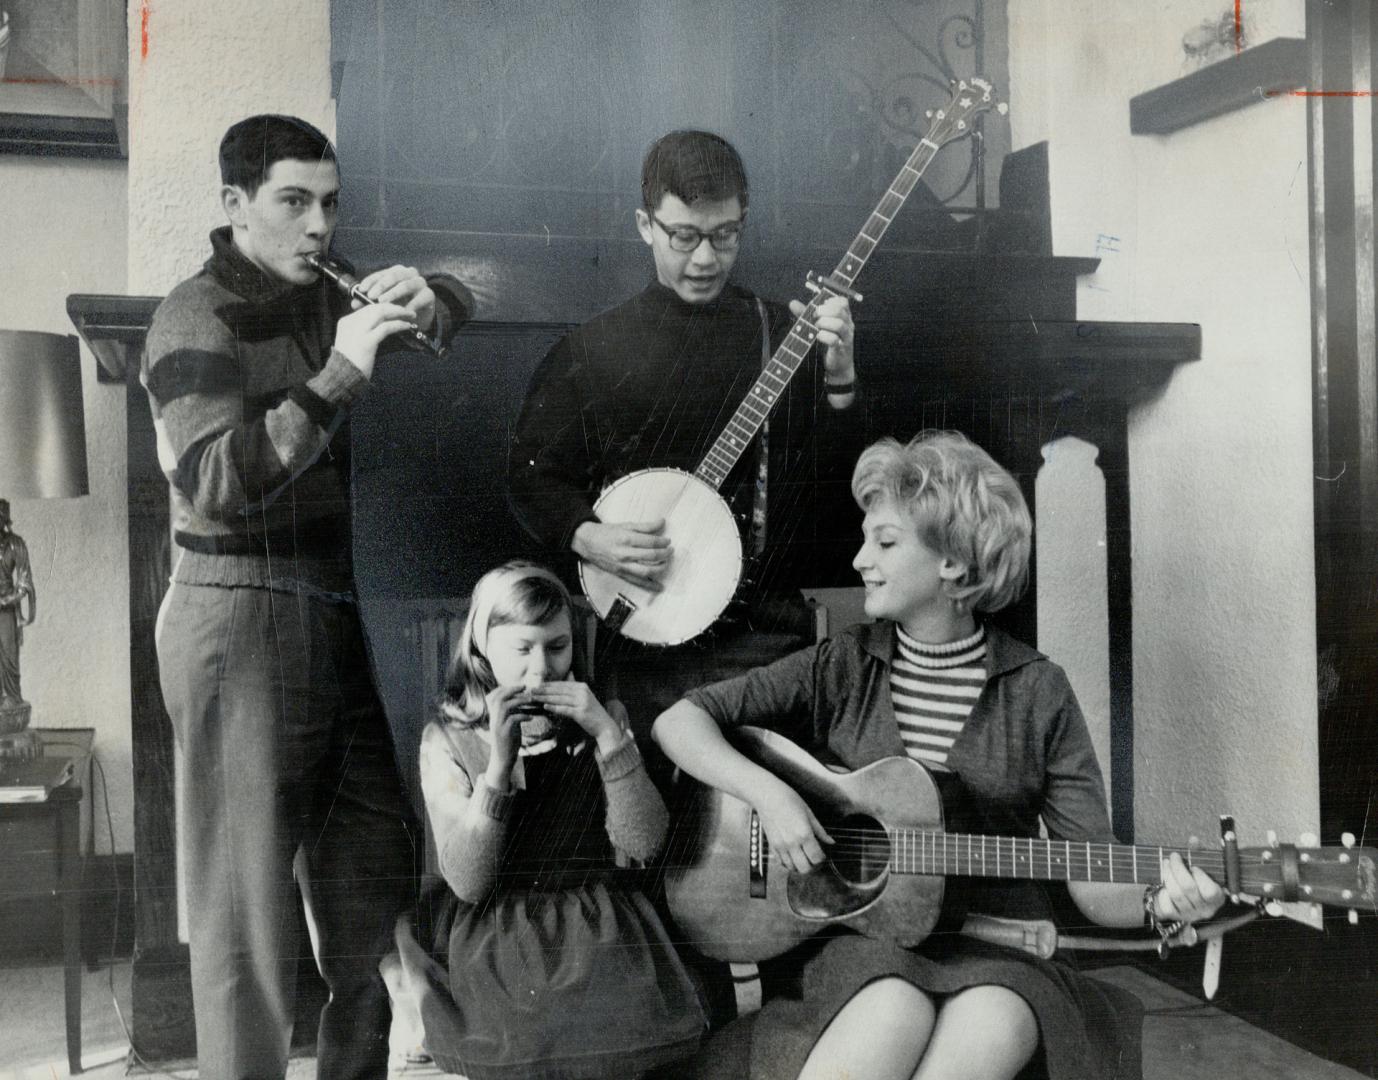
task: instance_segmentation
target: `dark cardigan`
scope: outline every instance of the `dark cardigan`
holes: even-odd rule
[[[1052,839],[1103,841],[1114,839],[1107,815],[1102,778],[1083,715],[1063,670],[1033,649],[988,624],[987,681],[946,762],[969,799],[974,831],[1000,835],[1037,836],[1040,816]],[[814,752],[854,770],[881,758],[905,754],[890,698],[889,670],[894,648],[894,623],[881,622],[858,626],[745,675],[693,691],[686,696],[724,726],[751,724],[776,730]]]
[[[700,1080],[783,1080],[797,1076],[810,1048],[833,1017],[865,984],[891,974],[933,995],[946,996],[976,985],[1004,985],[1024,998],[1039,1020],[1041,1051],[1020,1078],[1135,1080],[1140,1076],[1141,1008],[1133,995],[1082,976],[1061,956],[1049,961],[940,931],[911,951],[854,934],[822,935],[762,967],[768,998],[761,1012],[729,1024],[710,1041],[701,1058]],[[952,784],[942,784],[946,803],[961,811],[965,830],[998,835],[1037,836],[1040,817],[1054,839],[1102,841],[1113,839],[1105,807],[1102,780],[1085,722],[1064,672],[1041,654],[988,624],[987,682],[948,757]],[[818,755],[854,769],[904,751],[890,699],[889,672],[895,637],[893,622],[861,625],[746,675],[691,692],[687,697],[725,727],[749,723],[779,731]],[[957,879],[971,886],[948,891],[972,908],[1007,917],[1046,917],[1051,913],[1048,895],[1033,882]]]

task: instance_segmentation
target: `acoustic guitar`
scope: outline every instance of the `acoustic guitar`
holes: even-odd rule
[[[815,323],[819,305],[834,294],[861,301],[851,287],[930,162],[945,144],[971,134],[973,117],[996,106],[992,84],[980,77],[957,83],[950,103],[933,114],[933,122],[831,274],[824,279],[809,274],[810,300],[693,473],[669,467],[638,470],[618,479],[602,492],[592,508],[601,522],[664,519],[673,554],[658,593],[633,584],[584,560],[578,565],[582,589],[599,617],[613,630],[644,644],[677,645],[700,635],[718,619],[734,597],[743,574],[743,548],[737,520],[718,491],[749,446],[813,346],[818,332]]]
[[[916,946],[934,929],[941,911],[947,876],[1038,880],[1157,883],[1162,859],[1173,850],[1222,884],[1234,875],[1238,894],[1309,922],[1319,921],[1319,904],[1378,912],[1378,848],[1277,846],[1202,850],[1006,837],[944,832],[942,801],[932,776],[919,762],[903,757],[886,758],[849,773],[834,773],[784,736],[754,728],[740,728],[731,736],[738,749],[785,780],[803,797],[833,839],[826,862],[809,874],[787,871],[772,859],[758,816],[746,802],[697,784],[676,837],[681,849],[669,853],[666,891],[671,914],[687,940],[707,956],[734,962],[753,962],[779,955],[826,927],[843,926],[902,947]]]

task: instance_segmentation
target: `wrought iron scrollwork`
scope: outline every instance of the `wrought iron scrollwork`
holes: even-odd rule
[[[930,44],[919,39],[908,24],[896,14],[895,7],[932,8],[940,5],[932,0],[905,0],[885,11],[885,20],[913,51],[918,67],[897,73],[879,87],[869,87],[872,111],[892,133],[913,141],[923,136],[929,126],[924,111],[946,102],[954,79],[985,73],[984,8],[983,0],[973,0],[970,12],[955,12],[939,22],[936,42]],[[971,138],[967,142],[970,157],[967,168],[952,191],[934,193],[942,205],[954,208],[985,210],[985,150],[982,119],[978,119]]]

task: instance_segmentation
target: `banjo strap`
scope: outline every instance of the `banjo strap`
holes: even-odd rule
[[[757,464],[753,496],[748,548],[750,555],[756,558],[763,553],[766,540],[769,448],[769,418],[760,427],[757,450]],[[764,303],[757,297],[756,304],[762,326],[761,349],[761,365],[764,372],[771,359],[769,321]]]

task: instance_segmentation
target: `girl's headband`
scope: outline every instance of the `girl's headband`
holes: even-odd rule
[[[567,596],[566,588],[555,574],[543,567],[533,564],[525,563],[499,569],[493,572],[482,581],[475,595],[472,641],[475,649],[480,655],[487,656],[489,625],[495,606],[499,598],[510,593],[520,582],[532,578],[542,578],[554,584],[563,596]]]

